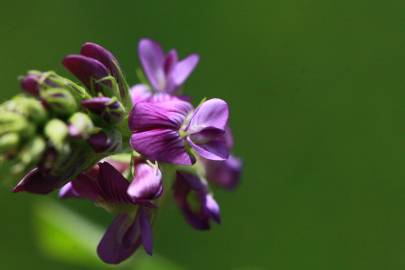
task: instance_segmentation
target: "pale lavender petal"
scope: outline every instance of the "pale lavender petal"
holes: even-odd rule
[[[187,139],[188,143],[192,146],[195,151],[202,157],[211,160],[226,160],[229,156],[229,150],[224,139],[220,140],[215,140],[202,144],[197,144],[192,141],[192,139],[188,138]]]
[[[123,261],[132,255],[140,245],[139,236],[139,229],[136,223],[138,223],[126,214],[121,214],[116,217],[105,233],[98,246],[97,251],[98,255],[105,263],[112,264],[117,264]]]
[[[207,160],[203,159],[202,162],[204,164],[207,180],[215,184],[220,187],[230,190],[234,189],[238,184],[239,184],[242,170],[242,161],[238,158],[232,155],[225,161],[219,161]]]
[[[99,183],[104,199],[110,202],[125,203],[130,203],[132,202],[131,198],[127,195],[127,191],[129,183],[118,170],[115,169],[112,165],[107,162],[100,162],[99,165],[100,173],[99,171],[98,179]]]
[[[131,97],[132,105],[134,105],[139,102],[146,101],[151,98],[152,94],[151,90],[150,90],[149,86],[148,86],[144,84],[136,84],[130,88],[130,93]]]
[[[129,120],[129,126],[132,131],[145,130],[159,128],[166,128],[179,129],[188,113],[192,110],[192,105],[189,103],[176,98],[171,98],[161,102],[142,102],[135,104],[135,105],[130,113]]]
[[[170,79],[173,83],[174,85],[179,86],[183,84],[184,82],[189,76],[195,68],[199,61],[199,56],[196,54],[192,54],[186,58],[176,64],[176,65],[173,69],[170,75]]]
[[[178,132],[170,129],[157,129],[153,130],[133,133],[131,137],[130,142],[132,148],[146,157],[151,160],[154,160],[181,165],[189,165],[193,164],[196,160],[192,156],[187,153],[185,149],[184,140],[179,136]]]
[[[152,40],[148,39],[142,39],[139,43],[138,51],[139,55],[145,74],[148,78],[152,85],[156,90],[163,91],[166,83],[166,77],[164,71],[164,65],[165,57],[164,53],[162,49],[158,43]]]
[[[162,176],[161,172],[158,167],[154,167],[146,163],[140,163],[135,166],[135,176],[130,185],[127,192],[135,201],[140,200],[140,201],[147,200],[151,200],[155,199],[161,195],[162,191]]]
[[[17,193],[18,192],[26,192],[38,194],[47,194],[60,187],[63,183],[63,181],[51,176],[47,173],[43,173],[40,169],[36,168],[27,173],[13,189],[13,192]]]
[[[141,237],[142,243],[147,254],[152,255],[153,247],[153,243],[152,228],[149,219],[145,210],[141,207],[139,210],[139,221],[141,233]]]
[[[67,55],[63,61],[63,65],[83,83],[88,89],[92,89],[93,86],[97,92],[101,92],[101,88],[95,81],[103,78],[110,75],[105,65],[98,61],[92,58],[81,55]],[[102,83],[110,87],[111,87],[111,83],[106,81]]]
[[[215,200],[211,194],[207,194],[205,199],[205,203],[204,207],[208,212],[213,220],[219,224],[221,222],[220,213],[220,209],[218,204]]]
[[[189,124],[186,130],[191,134],[196,133],[206,128],[215,128],[225,130],[228,121],[229,113],[228,105],[224,100],[214,98],[206,101],[201,104],[194,112]]]
[[[71,183],[72,182],[69,182],[63,186],[60,190],[58,194],[59,198],[65,199],[70,198],[74,198],[78,197],[78,195],[75,191]]]

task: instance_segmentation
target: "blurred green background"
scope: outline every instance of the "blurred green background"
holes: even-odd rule
[[[139,38],[148,37],[158,40],[166,49],[177,48],[181,56],[194,52],[201,54],[201,63],[186,84],[186,92],[198,100],[204,96],[225,98],[231,105],[231,121],[236,141],[235,152],[245,160],[243,182],[234,194],[217,190],[216,197],[222,206],[223,224],[208,232],[196,232],[185,223],[173,204],[161,211],[155,230],[155,252],[186,269],[311,269],[405,269],[405,127],[405,1],[262,0],[252,1],[221,0],[199,1],[47,1],[4,1],[0,10],[0,73],[0,99],[4,100],[20,91],[16,77],[30,69],[53,70],[66,75],[60,63],[64,55],[77,52],[84,41],[98,42],[116,54],[131,84],[136,82],[135,71],[139,64],[136,49]],[[48,256],[39,249],[39,239],[35,232],[34,206],[43,199],[25,194],[11,194],[7,188],[1,188],[0,195],[2,213],[0,225],[0,269],[79,269],[104,268],[99,266],[76,265]],[[65,202],[69,207],[103,225],[107,225],[112,217],[87,202]],[[75,226],[67,222],[59,226]]]

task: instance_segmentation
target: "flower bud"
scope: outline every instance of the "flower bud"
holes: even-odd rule
[[[122,143],[122,138],[120,133],[116,131],[112,131],[108,133],[102,131],[102,130],[92,135],[91,135],[88,141],[94,151],[98,153],[104,152],[115,151],[121,147]]]
[[[43,106],[40,101],[34,98],[20,95],[17,95],[10,100],[0,105],[0,111],[4,111],[13,112],[19,114],[23,116],[31,122],[39,123],[43,123],[47,116],[46,110]]]
[[[66,138],[68,134],[68,128],[66,124],[62,121],[58,119],[51,119],[47,124],[44,129],[44,133],[45,135],[56,149],[60,149],[62,148]]]
[[[94,129],[94,125],[92,121],[89,116],[83,113],[79,112],[78,112],[74,114],[69,118],[69,135],[74,138],[76,138],[87,139],[90,135]]]
[[[8,151],[13,150],[17,148],[20,141],[20,138],[18,134],[16,133],[7,133],[1,136],[0,137],[0,152],[3,153]]]
[[[21,88],[31,95],[38,96],[39,94],[40,87],[38,82],[40,77],[36,74],[29,74],[25,76],[20,78],[20,82]]]
[[[13,112],[9,112],[5,111],[0,113],[0,135],[3,135],[11,132],[18,133],[21,135],[28,137],[32,135],[35,131],[35,130],[34,126],[27,121],[22,115]]]
[[[66,116],[70,115],[76,111],[78,107],[78,105],[73,95],[67,89],[59,88],[50,88],[40,92],[40,96],[44,103],[47,108],[54,112],[58,115],[62,116]]]
[[[102,97],[94,97],[96,98],[87,99],[82,101],[82,106],[86,108],[92,112],[98,115],[106,121],[112,123],[116,123],[120,122],[123,118],[125,113],[125,110],[123,106],[116,98]]]

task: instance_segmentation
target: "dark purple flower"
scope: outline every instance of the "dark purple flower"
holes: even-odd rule
[[[87,141],[95,152],[100,153],[110,151],[114,151],[120,148],[122,143],[122,138],[120,133],[114,130],[110,131],[105,131],[101,130],[91,135],[90,136]]]
[[[188,223],[196,229],[201,230],[206,230],[210,229],[210,220],[214,220],[218,225],[220,222],[220,210],[219,206],[212,196],[208,191],[207,185],[196,176],[188,173],[180,172],[176,172],[176,180],[173,187],[175,200],[179,208],[180,208]]]
[[[81,102],[82,106],[86,108],[90,111],[98,115],[103,119],[108,122],[116,123],[122,120],[125,114],[125,110],[123,106],[119,101],[114,98],[104,97],[93,97],[95,98],[86,99]]]
[[[172,97],[159,102],[141,102],[136,104],[132,110],[129,117],[129,126],[132,132],[130,143],[133,149],[146,156],[148,159],[182,165],[190,165],[194,163],[195,159],[189,152],[190,148],[192,149],[202,157],[212,160],[226,160],[229,154],[229,150],[226,144],[226,129],[228,118],[228,106],[226,102],[220,99],[211,99],[204,102],[194,111],[191,103]]]
[[[118,85],[121,99],[125,99],[127,94],[127,87],[122,72],[116,59],[113,54],[98,44],[88,42],[88,43],[83,44],[79,55],[69,55],[64,58],[63,65],[73,74],[89,89],[94,90],[97,92],[103,92],[103,88],[106,87],[111,88],[112,84],[110,80],[99,81],[111,75],[115,78]],[[107,93],[105,94],[109,95],[112,93]]]
[[[100,162],[97,167],[86,173],[82,173],[74,180],[65,185],[61,190],[59,194],[61,198],[79,198],[91,200],[110,211],[119,213],[107,230],[100,242],[97,250],[99,256],[104,262],[112,264],[118,264],[132,255],[141,244],[143,245],[145,250],[148,254],[152,254],[151,208],[148,208],[150,201],[160,196],[162,188],[161,174],[158,168],[144,163],[137,166],[139,171],[137,172],[133,181],[130,184],[117,169],[107,162]],[[134,209],[127,207],[133,205]]]
[[[178,61],[178,56],[176,50],[171,50],[166,56],[158,43],[149,39],[143,39],[139,42],[138,51],[141,62],[146,75],[155,91],[166,92],[170,94],[174,94],[184,82],[192,72],[196,66],[199,60],[199,56],[195,54],[190,55],[181,61]]]

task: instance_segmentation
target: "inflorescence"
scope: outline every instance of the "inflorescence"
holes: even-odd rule
[[[209,186],[211,184],[230,190],[239,183],[242,164],[240,159],[230,154],[233,147],[233,138],[228,124],[229,112],[228,104],[224,100],[215,98],[201,101],[197,107],[193,107],[190,97],[182,95],[182,86],[199,62],[199,55],[193,54],[180,61],[175,49],[165,54],[158,43],[149,39],[142,39],[139,44],[138,51],[143,71],[149,83],[137,84],[129,88],[117,60],[110,51],[94,43],[84,43],[79,54],[68,55],[63,60],[64,67],[80,81],[75,82],[52,72],[30,71],[19,79],[23,92],[0,105],[0,167],[8,173],[3,178],[22,179],[14,186],[13,191],[46,194],[59,190],[59,198],[77,198],[90,200],[114,215],[114,219],[102,238],[97,249],[99,257],[106,263],[117,264],[128,258],[142,245],[148,254],[152,254],[152,224],[157,211],[161,206],[162,198],[171,192],[186,221],[194,228],[200,230],[209,230],[212,222],[220,223],[220,209]]]

